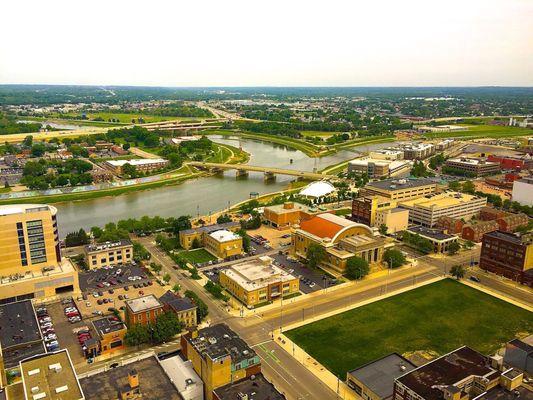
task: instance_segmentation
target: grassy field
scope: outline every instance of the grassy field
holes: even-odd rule
[[[287,336],[335,374],[343,379],[348,371],[392,352],[404,353],[420,350],[430,350],[443,354],[463,345],[467,345],[485,354],[490,354],[519,333],[524,334],[533,332],[533,314],[523,309],[449,279],[447,279],[406,292],[287,332]]]
[[[317,131],[316,131],[300,131],[300,132],[303,136],[310,137],[322,137],[326,138],[331,136],[338,132]]]
[[[463,126],[469,128],[465,131],[439,132],[423,134],[429,138],[459,137],[466,138],[468,137],[483,138],[500,138],[533,135],[533,129],[505,126],[479,125],[469,125],[461,124],[458,126]]]
[[[192,264],[203,263],[216,260],[216,258],[210,253],[202,248],[199,249],[184,251],[177,254]]]
[[[89,120],[100,117],[106,121],[110,119],[118,119],[120,123],[130,124],[132,119],[142,117],[146,123],[157,122],[171,120],[193,121],[197,121],[201,119],[197,117],[178,117],[164,116],[145,114],[116,113],[104,112],[99,112],[95,113],[87,113],[86,115]],[[81,113],[77,113],[75,114],[63,114],[63,116],[67,116],[74,117],[81,115]],[[54,116],[54,118],[61,118],[62,114],[59,114]],[[67,121],[74,121],[69,119]]]

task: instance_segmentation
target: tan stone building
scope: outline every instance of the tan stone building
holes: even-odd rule
[[[397,202],[385,197],[375,195],[373,196],[355,198],[352,202],[352,214],[351,219],[356,222],[362,223],[374,227],[378,227],[383,224],[387,225],[388,229],[388,233],[395,233],[406,229],[408,225],[409,215],[409,210],[397,208]]]
[[[216,257],[222,259],[230,258],[243,253],[243,238],[232,231],[226,230],[218,230],[205,235],[204,246],[205,249]]]
[[[57,208],[48,205],[26,204],[12,205],[0,206],[0,277],[0,300],[8,302],[31,298],[38,298],[51,297],[62,293],[79,291],[78,276],[76,271],[68,259],[61,257],[56,216]]]
[[[105,267],[120,265],[131,263],[133,260],[133,246],[130,240],[126,239],[123,239],[117,242],[108,242],[100,244],[88,245],[84,247],[84,252],[87,265],[89,269],[97,269]]]
[[[302,259],[306,259],[308,249],[312,244],[321,246],[326,250],[327,256],[321,266],[341,274],[345,271],[347,260],[354,256],[362,257],[371,264],[381,262],[384,248],[389,246],[384,237],[374,235],[372,230],[369,226],[351,221],[345,218],[331,214],[321,214],[303,222],[293,233],[291,250],[294,255]]]
[[[295,202],[287,202],[283,204],[264,207],[263,219],[272,227],[280,229],[286,229],[298,224],[303,220],[308,219],[315,215],[329,211],[309,206]]]
[[[424,178],[417,179],[392,179],[370,182],[363,188],[359,192],[360,197],[376,195],[399,201],[413,199],[436,193],[437,189],[437,184],[432,180]]]
[[[299,279],[273,264],[273,260],[267,256],[249,261],[233,265],[226,269],[221,271],[219,276],[220,284],[244,304],[249,307],[262,303],[291,295],[299,292]]]
[[[181,247],[187,250],[191,249],[196,238],[201,247],[205,245],[206,236],[213,232],[221,230],[225,230],[233,232],[237,232],[241,227],[240,223],[236,221],[231,222],[202,226],[185,230],[179,232],[179,239]]]

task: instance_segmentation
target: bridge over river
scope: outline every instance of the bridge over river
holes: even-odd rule
[[[285,175],[298,177],[304,179],[312,180],[333,179],[338,178],[334,175],[329,175],[316,172],[311,172],[292,169],[286,169],[271,167],[266,167],[243,164],[227,164],[203,162],[189,162],[188,165],[202,169],[213,171],[236,170],[237,172],[237,176],[244,176],[248,174],[248,172],[263,172],[265,175],[265,179],[270,179],[277,175]]]

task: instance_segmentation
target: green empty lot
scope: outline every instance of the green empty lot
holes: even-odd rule
[[[202,248],[199,249],[184,251],[177,254],[192,264],[203,263],[216,260],[216,258],[210,253]]]
[[[467,345],[485,354],[490,354],[519,333],[533,333],[533,314],[523,309],[452,280],[447,279],[406,292],[287,332],[286,335],[331,371],[342,379],[346,376],[346,372],[392,352],[404,353],[419,350],[431,350],[443,354],[463,345]]]

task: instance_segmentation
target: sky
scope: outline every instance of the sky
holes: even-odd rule
[[[320,0],[214,0],[142,0],[93,0],[89,1],[55,0],[0,0],[0,83],[168,86],[521,86],[533,86],[533,0]]]

